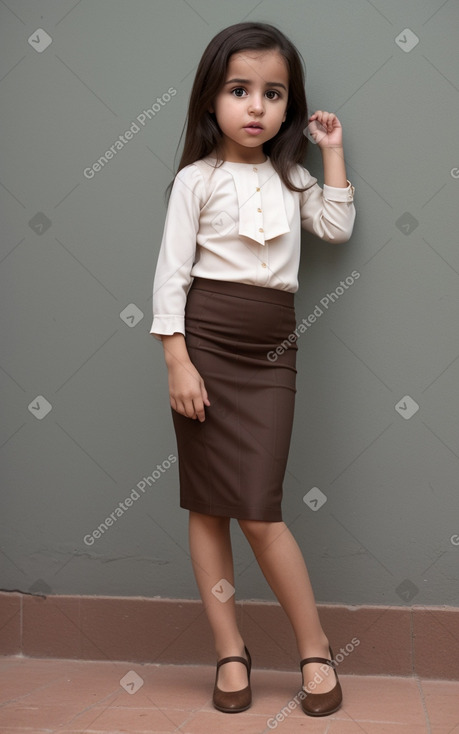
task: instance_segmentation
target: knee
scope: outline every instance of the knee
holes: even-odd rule
[[[223,531],[229,528],[230,521],[229,517],[207,515],[205,514],[190,511],[189,518],[190,526],[199,525],[204,526],[209,529],[214,529],[218,531]]]
[[[268,522],[249,520],[238,520],[239,526],[249,542],[250,543],[263,541],[265,540],[274,533],[278,533],[284,522]]]

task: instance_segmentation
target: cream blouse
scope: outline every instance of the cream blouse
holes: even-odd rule
[[[344,243],[351,237],[355,216],[353,199],[354,188],[349,181],[346,188],[331,187],[325,184],[322,189],[308,171],[300,165],[294,167],[291,177],[295,184],[308,187],[303,193],[292,192],[284,185],[269,159],[256,165],[226,161],[217,168],[215,158],[207,157],[181,169],[176,177],[171,192],[153,286],[153,322],[150,332],[159,338],[161,334],[185,333],[184,316],[187,293],[195,276],[218,280],[233,281],[294,292],[298,291],[298,274],[300,255],[301,227],[328,242]]]

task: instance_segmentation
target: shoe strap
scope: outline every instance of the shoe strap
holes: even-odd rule
[[[318,662],[326,664],[332,667],[334,667],[334,661],[330,659],[326,659],[321,657],[311,657],[301,660],[300,665],[301,670],[305,664],[314,662]]]
[[[240,656],[232,656],[226,657],[218,661],[216,666],[217,672],[221,666],[229,662],[239,662],[245,665],[250,674],[251,662],[250,653],[245,646],[245,651],[248,658],[244,658]]]
[[[336,663],[333,658],[333,652],[330,645],[329,650],[331,659],[327,659],[320,657],[312,657],[301,660],[300,665],[300,670],[302,671],[304,665],[311,662],[318,662],[326,664],[335,669]]]

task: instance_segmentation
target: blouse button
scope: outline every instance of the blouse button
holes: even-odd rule
[[[257,208],[257,212],[260,212],[261,214],[262,210],[261,208]]]
[[[263,262],[262,264],[261,264],[263,268],[266,268],[267,266],[267,264]]]
[[[260,232],[264,232],[264,229],[263,228],[259,228],[258,232],[259,231]]]
[[[259,192],[260,191],[260,187],[256,187],[256,191]]]
[[[258,171],[258,168],[257,167],[253,167],[253,171],[256,172]]]

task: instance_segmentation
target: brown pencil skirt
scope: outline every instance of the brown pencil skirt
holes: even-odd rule
[[[185,316],[186,343],[190,358],[203,379],[211,405],[205,408],[206,419],[203,423],[172,411],[179,461],[180,507],[203,514],[262,521],[282,521],[281,501],[293,421],[296,386],[296,351],[294,294],[281,290],[224,281],[195,278],[188,294]]]

